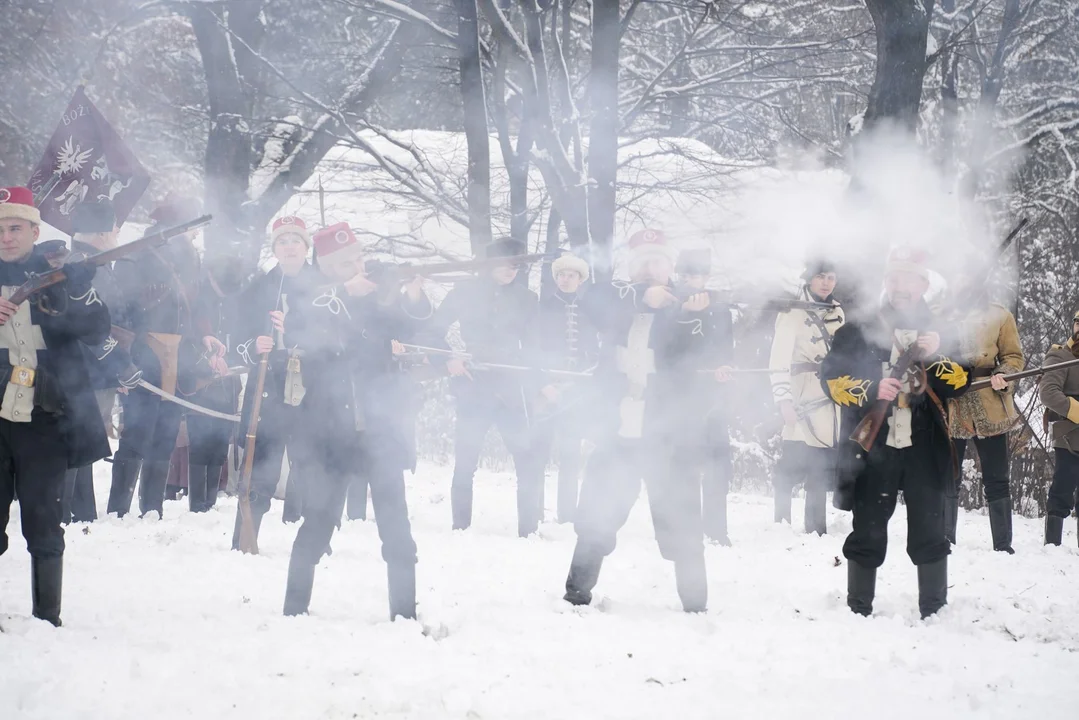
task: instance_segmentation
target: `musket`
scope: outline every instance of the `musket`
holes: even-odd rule
[[[543,253],[456,261],[419,265],[386,263],[378,260],[369,261],[365,268],[368,274],[377,274],[384,278],[383,282],[406,281],[418,277],[430,277],[450,273],[488,269],[507,264],[519,265],[533,263],[548,256]]]
[[[540,372],[563,377],[592,377],[592,373],[584,371],[572,371],[487,362],[474,360],[471,354],[440,348],[401,343],[404,348],[416,351],[425,354],[432,354],[447,355],[467,361],[472,368],[481,370],[490,369],[535,372]]]
[[[1079,365],[1079,359],[1064,362],[1046,366],[1042,366],[1028,370],[1002,375],[1005,381],[1010,382],[1040,375],[1052,370],[1063,369]],[[991,379],[983,379],[970,384],[969,391],[975,391],[991,387]]]
[[[194,220],[152,233],[132,242],[107,250],[99,252],[77,261],[65,264],[43,273],[28,273],[26,282],[17,288],[8,300],[15,305],[21,304],[34,294],[64,281],[67,277],[65,267],[77,264],[96,267],[101,266],[135,252],[164,245],[172,238],[208,225],[212,219],[212,215],[204,215]]]
[[[255,532],[250,501],[250,493],[256,442],[262,400],[268,368],[269,352],[263,352],[260,357],[247,429],[244,453],[244,461],[240,481],[241,488],[239,502],[240,519],[239,550],[246,554],[258,554],[257,536]],[[285,275],[282,271],[275,311],[279,305]]]

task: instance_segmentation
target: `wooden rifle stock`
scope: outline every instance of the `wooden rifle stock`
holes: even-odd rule
[[[166,243],[172,238],[202,227],[209,224],[212,219],[212,215],[205,215],[192,221],[156,232],[134,241],[109,250],[96,253],[78,262],[78,263],[97,267],[138,251],[162,245]],[[9,300],[12,304],[19,305],[35,293],[62,282],[68,278],[63,265],[47,272],[38,274],[30,273],[27,280],[13,293]]]
[[[869,452],[873,446],[884,422],[886,414],[893,401],[877,399],[871,408],[851,434],[850,439]],[[919,358],[919,349],[916,343],[901,354],[893,368],[889,377],[893,379],[901,379]]]
[[[1027,378],[1041,375],[1049,371],[1071,367],[1079,365],[1079,359],[1064,362],[1023,371],[1003,375],[1005,381],[1010,382]],[[975,391],[985,389],[991,387],[991,379],[983,379],[971,383],[968,391]]]

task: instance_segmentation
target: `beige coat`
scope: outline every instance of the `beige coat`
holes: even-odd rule
[[[1052,433],[1054,447],[1066,449],[1079,454],[1079,402],[1075,398],[1079,397],[1079,365],[1059,370],[1046,372],[1042,375],[1039,386],[1040,399],[1046,408],[1065,418],[1052,423]],[[1073,350],[1073,341],[1069,340],[1066,346],[1053,345],[1042,364],[1046,366],[1074,360],[1077,356]]]
[[[839,434],[840,409],[826,397],[820,382],[818,366],[830,348],[831,338],[844,321],[843,309],[837,304],[832,310],[792,310],[780,313],[777,317],[769,364],[771,368],[789,368],[789,372],[772,375],[772,391],[775,404],[790,400],[803,416],[796,424],[783,426],[783,441],[801,442],[813,447],[833,447]],[[817,315],[823,322],[828,334],[827,342],[821,335],[818,325],[811,320],[811,315]],[[812,300],[807,288],[803,288],[800,299]],[[801,365],[814,367],[797,367]]]
[[[975,370],[972,381],[985,378],[987,373],[1011,373],[1023,370],[1025,361],[1014,317],[1002,305],[992,304],[960,320],[959,355],[963,364]],[[968,393],[949,401],[949,423],[952,437],[962,439],[995,436],[1009,431],[1015,427],[1019,419],[1013,400],[1014,383],[1007,391],[999,392],[990,388]]]

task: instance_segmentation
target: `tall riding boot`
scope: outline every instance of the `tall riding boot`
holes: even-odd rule
[[[1064,518],[1052,515],[1047,515],[1045,519],[1045,532],[1044,545],[1050,545],[1060,546],[1062,541]]]
[[[206,501],[203,509],[208,512],[215,506],[220,487],[223,465],[207,465],[206,492]]]
[[[140,458],[134,457],[120,458],[114,459],[112,467],[112,484],[108,501],[107,510],[109,514],[115,513],[120,518],[124,517],[130,510],[136,485],[143,462]]]
[[[190,464],[188,467],[188,489],[189,511],[193,513],[199,513],[204,512],[206,503],[207,473],[207,466]]]
[[[283,612],[284,616],[307,614],[311,598],[316,565],[311,563],[299,560],[294,552],[289,563],[285,598]]]
[[[453,522],[452,529],[457,530],[463,530],[470,527],[472,518],[473,494],[473,487],[471,482],[466,484],[454,482],[451,486],[451,495],[452,517]]]
[[[945,536],[952,545],[957,544],[957,529],[959,505],[958,501],[958,497],[953,497],[945,496],[944,501]]]
[[[61,608],[63,555],[48,557],[32,557],[31,561],[32,579],[32,613],[35,618],[44,620],[59,628],[62,624],[60,617]]]
[[[818,489],[807,489],[806,493],[804,515],[805,533],[810,534],[825,535],[827,531],[827,513],[826,509],[827,497],[826,491]]]
[[[919,609],[923,620],[936,613],[947,604],[947,557],[935,562],[918,566],[919,602]]]
[[[872,608],[875,595],[876,569],[866,567],[852,560],[848,560],[848,579],[847,602],[848,606],[853,613],[869,617],[872,613]]]
[[[151,512],[158,512],[159,518],[163,518],[163,505],[166,485],[170,468],[170,461],[144,461],[139,484],[139,496],[140,518]]]
[[[266,510],[259,508],[253,502],[249,504],[250,506],[251,518],[255,540],[257,545],[261,524]],[[232,543],[232,550],[239,550],[242,524],[242,514],[238,505],[235,521]]]
[[[604,557],[599,553],[584,546],[579,539],[575,548],[568,577],[566,581],[566,593],[563,599],[573,605],[589,605],[592,599],[592,591],[597,583]]]
[[[74,493],[71,506],[72,522],[94,522],[97,518],[97,512],[93,478],[93,468],[91,464],[78,468],[74,485]]]
[[[701,554],[675,561],[675,569],[677,590],[685,612],[690,613],[706,612],[708,594],[706,566],[704,556]]]
[[[71,523],[73,519],[73,510],[76,482],[78,469],[67,469],[64,477],[62,494],[61,499],[61,520],[62,524],[67,525]]]
[[[416,572],[414,563],[389,563],[387,567],[388,579],[388,591],[391,622],[399,617],[406,619],[416,619]]]
[[[281,520],[285,523],[293,523],[297,522],[302,518],[304,502],[304,489],[302,481],[296,473],[295,469],[290,469],[287,477],[283,512]]]
[[[1014,554],[1012,546],[1012,502],[1010,497],[996,500],[988,504],[991,532],[994,550]]]
[[[778,524],[784,522],[791,524],[792,506],[792,488],[786,485],[780,484],[776,484],[774,488],[774,522]]]

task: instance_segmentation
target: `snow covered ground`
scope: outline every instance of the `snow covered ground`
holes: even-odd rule
[[[658,557],[645,504],[640,502],[604,570],[593,608],[571,608],[560,599],[574,538],[571,527],[544,524],[539,538],[517,539],[512,482],[507,473],[481,473],[477,480],[475,525],[466,533],[449,532],[448,468],[427,465],[409,481],[411,510],[419,551],[420,622],[387,622],[385,574],[373,522],[346,522],[318,572],[310,617],[280,616],[288,555],[296,527],[281,525],[278,502],[264,524],[259,557],[228,552],[235,501],[222,498],[213,513],[193,516],[182,502],[166,503],[165,521],[112,518],[69,529],[62,630],[30,619],[29,566],[16,513],[9,528],[13,548],[0,561],[0,716],[3,720],[229,718],[650,718],[1041,718],[1071,711],[1079,662],[1079,553],[1071,521],[1063,548],[1042,548],[1040,522],[1017,519],[1015,557],[991,552],[986,517],[963,515],[959,548],[952,557],[951,606],[929,623],[917,619],[915,572],[904,552],[903,508],[893,521],[893,550],[880,576],[875,618],[856,618],[844,608],[845,567],[836,564],[850,517],[833,512],[827,538],[806,537],[790,527],[772,525],[770,499],[740,494],[730,499],[733,548],[709,547],[710,612],[698,617],[680,613],[671,567]],[[98,508],[105,507],[108,465],[97,466]]]

